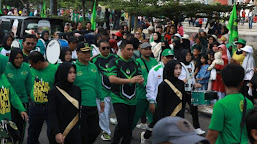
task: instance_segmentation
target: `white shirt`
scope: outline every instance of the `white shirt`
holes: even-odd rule
[[[72,59],[77,59],[78,58],[76,50],[72,51]]]
[[[6,50],[6,49],[4,49],[4,48],[1,50],[0,54],[4,55],[4,56],[8,56],[10,54],[11,50]],[[7,55],[8,54],[8,55]]]
[[[183,81],[183,80],[187,79],[187,83],[185,85],[185,91],[191,91],[193,88],[194,83],[195,85],[195,79],[193,75],[194,75],[194,66],[193,62],[189,62],[191,63],[188,65],[186,65],[181,62],[182,66],[182,68],[180,76],[177,78],[179,79]],[[191,69],[191,72],[188,71],[188,69]]]
[[[147,100],[151,103],[156,103],[156,99],[158,91],[158,87],[159,85],[163,80],[163,73],[164,65],[162,62],[150,69],[148,76],[146,88],[146,92],[147,92],[146,96]]]

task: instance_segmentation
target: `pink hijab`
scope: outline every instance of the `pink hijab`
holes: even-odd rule
[[[222,59],[224,60],[225,64],[225,66],[228,62],[229,61],[227,53],[227,49],[225,45],[223,44],[218,46],[220,48],[222,48]]]

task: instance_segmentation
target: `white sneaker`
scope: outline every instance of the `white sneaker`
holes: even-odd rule
[[[147,126],[147,124],[139,123],[141,124],[136,125],[137,128],[146,130]]]
[[[205,134],[205,131],[204,131],[199,128],[195,129],[196,134],[199,135]]]
[[[116,124],[118,123],[116,118],[110,118],[110,123],[114,125],[118,125]]]

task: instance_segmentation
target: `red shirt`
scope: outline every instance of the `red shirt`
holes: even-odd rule
[[[245,18],[245,13],[246,15],[245,11],[242,11],[242,17]]]

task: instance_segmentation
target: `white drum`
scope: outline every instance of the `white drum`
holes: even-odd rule
[[[15,47],[16,48],[20,48],[20,46],[21,46],[19,41],[20,40],[17,39],[13,40],[13,41],[11,45],[11,48]]]
[[[68,44],[69,43],[65,40],[61,40],[63,39],[59,40],[51,40],[48,44],[46,48],[46,57],[47,61],[53,64],[56,64],[58,61],[61,53],[61,49],[64,47],[69,47]]]

